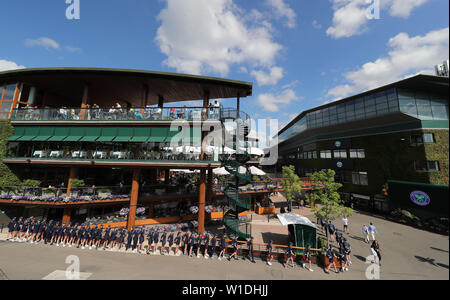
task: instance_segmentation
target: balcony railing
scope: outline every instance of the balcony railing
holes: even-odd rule
[[[217,120],[221,120],[221,108],[183,107],[174,107],[162,108],[149,107],[145,108],[21,108],[13,110],[12,121],[78,121],[173,121],[177,120],[196,121]]]
[[[210,162],[219,162],[219,147],[206,147],[203,159],[201,161],[201,147],[184,146],[176,147],[165,147],[156,150],[149,148],[139,149],[133,148],[123,149],[119,149],[111,147],[100,147],[95,149],[71,148],[37,148],[43,144],[38,144],[24,148],[15,148],[12,143],[5,156],[6,159],[18,158],[44,160],[107,160],[130,161],[149,161],[160,162],[165,161],[172,162],[176,161],[197,162],[207,161]]]

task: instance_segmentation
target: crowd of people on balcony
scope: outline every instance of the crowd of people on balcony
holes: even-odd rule
[[[201,108],[197,107],[193,108],[185,106],[183,107],[171,107],[165,108],[146,105],[145,108],[134,108],[128,107],[124,108],[121,104],[117,102],[109,108],[101,108],[96,104],[92,105],[88,104],[83,108],[69,108],[65,107],[57,108],[39,108],[36,106],[32,107],[30,106],[16,110],[12,120],[43,120],[72,121],[83,120],[92,121],[96,120],[125,121],[142,120],[153,121],[190,120],[206,120],[210,119],[217,120],[220,116],[220,104],[216,100],[214,103],[210,103],[207,108]]]

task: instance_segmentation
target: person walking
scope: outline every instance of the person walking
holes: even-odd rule
[[[343,225],[343,229],[344,233],[345,233],[349,234],[348,227],[348,220],[347,216],[344,216],[342,219]]]
[[[254,248],[253,244],[254,238],[252,237],[248,240],[247,244],[248,250],[248,254],[247,256],[250,261],[250,257],[251,257],[251,261],[252,263],[256,263],[254,259]]]
[[[328,224],[327,229],[330,235],[330,240],[333,241],[334,241],[334,237],[336,230],[334,224],[332,224],[331,219]]]
[[[377,240],[374,240],[371,246],[371,251],[374,257],[374,261],[375,263],[378,257],[378,264],[381,268],[381,253],[382,253],[381,249]]]
[[[219,262],[221,259],[221,258],[225,258],[226,246],[225,236],[223,234],[220,239],[220,252],[218,258]]]
[[[286,253],[286,261],[285,268],[288,268],[290,266],[295,267],[294,260],[294,254],[292,250],[292,246],[293,246],[292,242],[290,243],[289,244]],[[292,262],[292,265],[289,264],[289,262]]]
[[[331,244],[327,250],[326,255],[329,261],[329,263],[326,269],[325,270],[326,274],[327,272],[328,274],[331,267],[332,266],[334,267],[335,273],[338,273],[337,268],[335,262],[336,255],[335,254],[333,250],[333,246],[332,248]]]
[[[232,251],[232,254],[228,257],[228,261],[230,261],[232,257],[234,257],[236,261],[237,259],[238,261],[238,243],[236,237],[232,240],[233,253]]]
[[[272,245],[273,241],[271,240],[270,239],[267,245],[267,263],[270,267],[272,265],[273,255],[272,249]]]
[[[364,238],[365,243],[369,243],[370,242],[369,235],[369,231],[368,227],[364,224],[362,228],[362,231]]]
[[[371,240],[375,241],[375,234],[379,234],[378,233],[375,226],[374,227],[373,223],[370,223],[368,230],[369,230],[369,236],[373,239]]]
[[[311,250],[309,243],[305,249],[305,260],[308,265],[309,265],[307,269],[312,272],[313,272],[311,265],[312,261],[311,252]],[[306,266],[305,262],[304,264],[303,262],[303,268],[307,267]]]

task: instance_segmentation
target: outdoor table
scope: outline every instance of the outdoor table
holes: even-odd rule
[[[72,157],[75,158],[79,158],[84,157],[86,156],[86,152],[84,151],[75,151],[72,153]]]
[[[43,156],[44,151],[40,150],[36,151],[34,151],[33,156],[33,157],[37,157],[42,158]]]
[[[63,153],[61,152],[63,151],[52,151],[51,150],[50,155],[51,158],[56,157],[56,158],[61,157]]]
[[[113,152],[112,154],[113,158],[122,159],[126,157],[126,152]]]
[[[106,157],[106,152],[98,151],[93,154],[93,158],[98,158],[102,159]]]

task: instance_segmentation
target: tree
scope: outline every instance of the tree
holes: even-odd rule
[[[323,218],[327,223],[334,220],[338,217],[350,217],[353,213],[353,209],[344,206],[343,200],[341,200],[338,190],[342,187],[342,184],[334,182],[336,172],[332,170],[322,171],[316,172],[311,176],[312,182],[320,184],[312,186],[313,197],[313,201],[317,200],[321,204],[320,207],[316,206],[311,209],[317,218]],[[329,245],[329,236],[327,233],[327,245]]]
[[[282,173],[282,185],[285,192],[285,196],[289,204],[289,211],[293,210],[292,209],[292,201],[297,198],[300,197],[302,189],[303,183],[304,182],[300,181],[298,175],[295,174],[295,167],[291,165],[292,166],[283,166]]]

